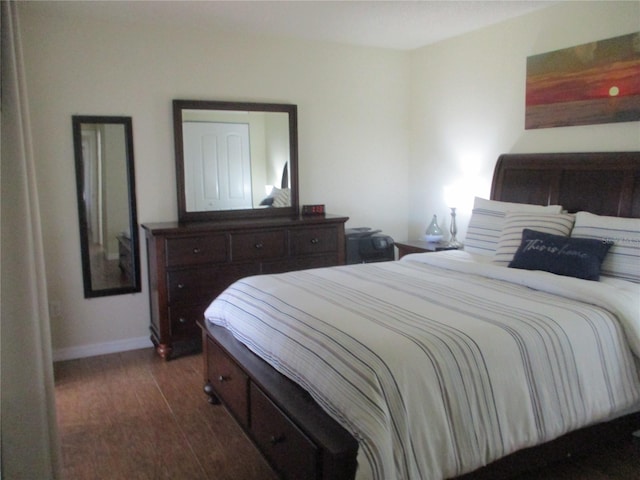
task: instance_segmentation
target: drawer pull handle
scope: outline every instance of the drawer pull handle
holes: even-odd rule
[[[272,435],[269,440],[270,444],[272,445],[276,445],[285,441],[285,436],[281,434],[282,435]]]
[[[219,382],[222,383],[226,381],[230,380],[230,378],[229,376],[221,375],[218,378]]]
[[[179,323],[182,324],[186,324],[187,321],[186,318],[182,317],[181,316],[178,320]]]
[[[261,242],[259,242],[255,244],[255,248],[258,249],[262,249],[264,246],[265,245]]]
[[[181,283],[180,282],[177,286],[178,289],[184,289],[185,287],[185,285]]]
[[[319,243],[319,239],[318,238],[314,238],[312,239],[311,239],[310,243],[313,244],[314,244],[314,245]]]
[[[195,254],[199,254],[201,252],[200,248],[196,247],[193,249],[193,253]]]

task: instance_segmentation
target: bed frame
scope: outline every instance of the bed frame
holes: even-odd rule
[[[287,479],[346,480],[355,478],[357,442],[350,434],[320,408],[302,388],[276,371],[246,348],[223,328],[214,326],[203,320],[200,324],[203,337],[205,391],[211,403],[223,403],[247,433],[279,475]],[[498,159],[494,173],[491,196],[494,200],[545,205],[561,204],[570,212],[585,210],[602,215],[640,218],[640,152],[605,152],[599,153],[523,154],[503,154]],[[575,431],[548,443],[516,452],[474,472],[461,476],[457,480],[511,479],[522,472],[572,456],[586,453],[613,442],[626,441],[633,431],[640,429],[640,411],[612,421]]]

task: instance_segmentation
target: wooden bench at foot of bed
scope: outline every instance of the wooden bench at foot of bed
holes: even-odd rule
[[[254,442],[274,469],[285,479],[326,480],[351,480],[355,477],[358,443],[346,430],[324,412],[310,396],[296,384],[279,373],[237,341],[225,328],[200,323],[203,333],[203,346],[205,390],[212,403],[223,403]]]

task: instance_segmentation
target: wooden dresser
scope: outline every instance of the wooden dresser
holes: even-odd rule
[[[168,360],[177,345],[199,342],[201,332],[196,323],[212,300],[234,281],[246,276],[265,273],[274,273],[345,264],[344,224],[349,217],[328,216],[306,216],[208,222],[181,223],[173,222],[142,224],[146,237],[151,318],[150,328],[151,338],[159,355]]]

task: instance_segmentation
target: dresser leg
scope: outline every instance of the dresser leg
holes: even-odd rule
[[[173,350],[171,346],[166,344],[159,344],[157,345],[156,346],[156,352],[161,358],[165,360],[169,360],[171,356],[172,350]]]
[[[204,385],[203,389],[206,395],[209,397],[208,400],[209,403],[215,405],[220,404],[220,400],[219,399],[215,393],[211,383],[208,382]]]

